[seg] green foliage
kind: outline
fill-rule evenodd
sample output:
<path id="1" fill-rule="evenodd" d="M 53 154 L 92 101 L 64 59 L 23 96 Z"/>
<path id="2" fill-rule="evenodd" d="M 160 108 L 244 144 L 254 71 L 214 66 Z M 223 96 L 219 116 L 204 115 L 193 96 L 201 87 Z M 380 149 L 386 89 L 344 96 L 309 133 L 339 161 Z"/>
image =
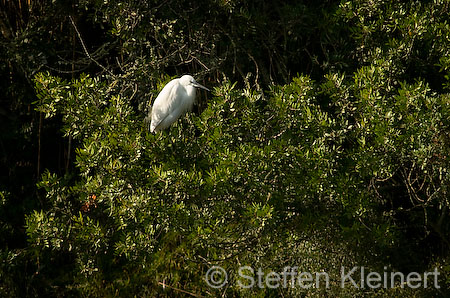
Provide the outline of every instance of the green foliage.
<path id="1" fill-rule="evenodd" d="M 15 36 L 4 33 L 8 24 L 2 21 L 2 61 L 12 61 L 10 66 L 0 66 L 1 74 L 21 68 L 32 81 L 30 96 L 17 87 L 8 90 L 11 106 L 24 107 L 32 104 L 37 112 L 19 134 L 15 129 L 2 134 L 2 148 L 7 154 L 2 163 L 11 166 L 9 178 L 0 180 L 0 234 L 4 240 L 0 249 L 0 294 L 7 296 L 182 296 L 187 293 L 205 296 L 290 296 L 399 297 L 447 295 L 450 285 L 448 212 L 450 110 L 448 1 L 328 1 L 321 3 L 250 1 L 80 1 L 71 7 L 59 2 L 52 9 L 42 4 L 42 18 L 32 12 L 28 27 Z M 439 270 L 441 288 L 411 289 L 397 283 L 390 289 L 343 289 L 334 277 L 329 288 L 242 289 L 238 285 L 238 267 L 245 265 L 268 272 L 294 265 L 307 272 L 326 272 L 339 277 L 341 267 L 363 266 L 381 272 L 386 268 L 403 272 Z M 187 71 L 206 81 L 212 93 L 200 93 L 198 111 L 181 118 L 167 130 L 153 136 L 146 129 L 145 110 L 169 79 Z M 19 135 L 38 142 L 37 191 L 30 181 L 26 192 L 10 184 L 18 174 L 18 162 L 8 161 L 15 147 L 5 144 Z M 213 289 L 205 282 L 205 272 L 213 265 L 220 265 L 230 274 L 226 289 Z M 50 25 L 51 16 L 70 13 L 73 18 L 60 20 L 61 30 Z M 34 46 L 28 62 L 22 52 L 28 42 Z M 45 50 L 49 35 L 60 50 Z M 45 148 L 44 139 L 61 141 Z M 54 158 L 64 165 L 53 166 L 48 160 Z M 23 244 L 10 241 L 22 234 Z M 6 126 L 15 128 L 20 121 L 15 119 Z M 51 147 L 58 145 L 68 149 L 55 151 Z M 11 218 L 20 213 L 20 222 Z M 16 280 L 24 281 L 24 291 Z"/>
<path id="2" fill-rule="evenodd" d="M 136 118 L 128 103 L 118 95 L 107 93 L 111 88 L 85 76 L 68 83 L 42 73 L 35 79 L 41 101 L 40 110 L 62 113 L 64 133 L 83 137 L 77 152 L 76 165 L 79 172 L 77 180 L 68 187 L 64 178 L 47 173 L 40 184 L 46 191 L 50 207 L 46 212 L 35 212 L 27 217 L 27 234 L 39 257 L 47 250 L 69 252 L 77 262 L 72 272 L 85 282 L 91 279 L 114 283 L 120 271 L 131 281 L 120 286 L 121 291 L 142 291 L 132 287 L 148 274 L 157 276 L 145 286 L 145 293 L 157 293 L 161 291 L 155 281 L 163 281 L 174 286 L 202 292 L 208 290 L 202 278 L 207 260 L 218 263 L 229 270 L 237 269 L 235 259 L 255 267 L 262 264 L 268 269 L 283 269 L 273 262 L 273 256 L 286 255 L 298 245 L 308 245 L 312 251 L 322 246 L 324 239 L 337 246 L 343 241 L 349 245 L 344 252 L 372 258 L 383 252 L 393 266 L 405 266 L 389 258 L 392 251 L 400 249 L 405 240 L 400 231 L 407 223 L 396 222 L 403 212 L 417 223 L 417 208 L 426 214 L 444 210 L 448 167 L 444 154 L 442 143 L 449 117 L 446 96 L 433 93 L 421 80 L 412 85 L 402 83 L 392 97 L 385 97 L 383 69 L 363 66 L 350 81 L 339 75 L 329 75 L 324 83 L 318 84 L 304 76 L 296 78 L 288 85 L 274 87 L 265 96 L 249 89 L 240 90 L 228 81 L 216 88 L 206 110 L 198 117 L 192 115 L 177 122 L 167 131 L 153 136 L 146 132 L 140 118 Z M 317 257 L 306 255 L 310 268 L 333 270 L 332 263 L 321 263 Z M 315 93 L 329 97 L 332 114 L 323 109 Z M 392 188 L 407 189 L 408 203 L 391 194 Z M 438 223 L 424 218 L 421 223 L 426 230 L 436 228 Z M 82 290 L 88 285 L 78 281 L 74 286 Z M 357 259 L 353 257 L 344 262 L 352 265 Z M 344 253 L 337 250 L 332 253 L 344 257 Z M 230 294 L 241 289 L 232 286 Z M 84 95 L 83 105 L 76 104 Z M 294 262 L 295 254 L 288 259 Z M 372 248 L 363 250 L 370 243 Z"/>

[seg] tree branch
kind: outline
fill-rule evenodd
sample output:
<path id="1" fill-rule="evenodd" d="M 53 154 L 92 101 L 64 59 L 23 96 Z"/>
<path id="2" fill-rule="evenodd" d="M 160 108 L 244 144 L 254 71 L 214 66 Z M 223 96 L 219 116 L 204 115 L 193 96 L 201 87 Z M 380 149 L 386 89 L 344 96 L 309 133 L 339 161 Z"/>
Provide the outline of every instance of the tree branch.
<path id="1" fill-rule="evenodd" d="M 92 57 L 87 49 L 85 44 L 77 27 L 71 15 L 69 18 L 75 30 L 80 41 L 84 51 L 87 57 L 101 68 L 109 74 L 114 77 L 116 76 L 108 69 L 102 65 L 96 60 Z"/>

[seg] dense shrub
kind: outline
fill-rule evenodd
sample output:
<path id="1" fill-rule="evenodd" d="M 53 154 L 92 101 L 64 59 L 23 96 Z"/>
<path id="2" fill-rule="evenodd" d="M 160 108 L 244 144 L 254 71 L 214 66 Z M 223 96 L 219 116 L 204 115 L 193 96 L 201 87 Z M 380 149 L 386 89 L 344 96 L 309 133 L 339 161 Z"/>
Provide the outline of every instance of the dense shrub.
<path id="1" fill-rule="evenodd" d="M 450 104 L 449 85 L 450 28 L 448 24 L 449 2 L 343 1 L 312 2 L 282 1 L 275 5 L 267 1 L 110 1 L 81 1 L 70 6 L 58 2 L 53 6 L 44 1 L 33 3 L 26 17 L 11 6 L 4 8 L 17 12 L 2 22 L 2 61 L 10 61 L 0 71 L 11 85 L 5 95 L 14 117 L 2 134 L 5 157 L 1 163 L 11 170 L 0 181 L 1 246 L 0 293 L 7 295 L 100 296 L 215 295 L 240 296 L 442 296 L 448 295 L 450 281 L 448 212 Z M 178 120 L 170 129 L 155 135 L 148 133 L 144 120 L 149 104 L 165 83 L 175 76 L 189 71 L 214 90 L 210 93 L 202 92 L 196 112 Z M 424 272 L 439 269 L 439 288 L 412 289 L 398 282 L 387 289 L 342 288 L 338 280 L 340 267 L 364 266 L 377 271 Z M 331 273 L 330 288 L 239 288 L 238 267 L 246 265 L 266 271 L 282 272 L 286 266 L 298 266 L 302 271 Z M 230 274 L 226 288 L 213 289 L 205 282 L 205 274 L 212 265 L 222 266 Z M 21 144 L 33 144 L 20 160 L 15 159 L 17 148 L 8 142 L 19 138 Z M 34 163 L 39 161 L 17 183 L 10 183 L 25 172 L 18 165 Z M 26 48 L 33 59 L 25 60 Z M 60 26 L 51 25 L 54 15 Z"/>

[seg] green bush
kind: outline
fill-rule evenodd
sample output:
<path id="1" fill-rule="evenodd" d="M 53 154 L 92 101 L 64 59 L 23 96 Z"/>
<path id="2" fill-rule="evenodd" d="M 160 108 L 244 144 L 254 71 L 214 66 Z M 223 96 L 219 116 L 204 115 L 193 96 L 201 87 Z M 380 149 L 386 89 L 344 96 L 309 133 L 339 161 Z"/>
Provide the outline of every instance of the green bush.
<path id="1" fill-rule="evenodd" d="M 405 229 L 441 232 L 445 225 L 440 218 L 427 218 L 446 209 L 447 163 L 445 157 L 445 129 L 448 124 L 447 95 L 432 93 L 425 83 L 401 84 L 392 97 L 382 96 L 384 89 L 383 68 L 362 67 L 350 81 L 337 74 L 331 75 L 320 85 L 305 76 L 296 78 L 288 85 L 273 87 L 265 96 L 249 89 L 240 90 L 228 81 L 216 88 L 206 110 L 199 116 L 191 115 L 181 119 L 168 130 L 156 135 L 147 133 L 141 117 L 135 116 L 128 102 L 116 94 L 108 94 L 108 86 L 86 76 L 68 83 L 43 73 L 36 77 L 41 110 L 49 115 L 54 112 L 62 114 L 65 134 L 73 136 L 79 143 L 76 160 L 77 176 L 61 177 L 47 172 L 39 184 L 47 193 L 48 209 L 27 216 L 27 234 L 37 257 L 43 259 L 56 252 L 70 255 L 75 265 L 66 274 L 76 277 L 71 287 L 88 292 L 100 282 L 108 284 L 105 291 L 112 289 L 127 293 L 155 295 L 164 291 L 157 282 L 200 293 L 210 291 L 203 279 L 208 264 L 218 264 L 237 273 L 237 262 L 282 271 L 278 259 L 295 262 L 300 255 L 307 269 L 333 272 L 339 266 L 316 252 L 323 249 L 347 265 L 367 262 L 376 269 L 388 265 L 401 270 L 426 270 L 428 265 L 415 258 L 416 247 L 410 245 L 411 252 L 401 248 L 411 239 Z M 330 98 L 330 105 L 324 109 L 317 98 Z M 236 285 L 226 291 L 236 294 L 242 292 Z M 396 254 L 405 253 L 403 260 L 395 258 Z M 335 292 L 343 291 L 335 284 Z"/>
<path id="2" fill-rule="evenodd" d="M 61 2 L 30 6 L 29 15 L 9 15 L 0 25 L 2 32 L 0 60 L 7 101 L 14 114 L 2 133 L 1 147 L 6 156 L 0 162 L 10 168 L 8 175 L 0 177 L 0 234 L 5 240 L 0 243 L 0 293 L 5 296 L 203 296 L 388 297 L 448 296 L 450 283 L 448 210 L 450 105 L 449 85 L 450 53 L 449 1 L 328 1 L 313 4 L 302 1 L 281 1 L 278 5 L 268 1 L 113 1 L 80 1 L 69 6 Z M 164 131 L 155 135 L 148 133 L 144 118 L 151 102 L 170 79 L 188 71 L 214 91 L 199 94 L 199 107 Z M 399 282 L 386 289 L 340 288 L 340 267 L 364 266 L 374 271 L 424 272 L 439 269 L 439 288 L 412 289 Z M 299 271 L 326 272 L 331 276 L 329 288 L 240 288 L 238 270 L 242 265 L 268 272 L 282 272 L 286 266 L 299 266 Z M 216 290 L 206 283 L 205 273 L 215 264 L 229 272 L 227 286 Z M 14 160 L 15 153 L 26 146 L 28 159 Z M 34 174 L 21 170 L 22 164 L 35 163 L 38 159 Z"/>

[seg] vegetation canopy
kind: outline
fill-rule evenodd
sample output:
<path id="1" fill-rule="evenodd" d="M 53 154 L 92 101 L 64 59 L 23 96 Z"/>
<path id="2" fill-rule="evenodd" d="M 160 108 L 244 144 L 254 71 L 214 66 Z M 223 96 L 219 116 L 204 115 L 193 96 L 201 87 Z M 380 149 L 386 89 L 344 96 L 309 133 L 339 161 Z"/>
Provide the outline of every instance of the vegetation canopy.
<path id="1" fill-rule="evenodd" d="M 424 1 L 250 1 L 184 0 L 162 1 L 16 1 L 0 2 L 0 84 L 2 92 L 0 143 L 2 174 L 0 178 L 0 296 L 105 296 L 290 297 L 444 297 L 450 294 L 449 224 L 450 146 L 450 4 L 447 0 Z M 163 131 L 151 134 L 144 120 L 155 98 L 167 82 L 188 72 L 212 92 L 198 91 L 195 109 Z M 438 287 L 411 287 L 398 280 L 388 287 L 361 288 L 340 284 L 341 268 L 349 270 L 356 265 L 377 272 L 424 273 L 438 270 Z M 298 266 L 300 272 L 327 272 L 330 276 L 328 287 L 245 287 L 239 271 L 244 265 L 267 274 Z M 212 266 L 221 266 L 228 274 L 228 282 L 221 288 L 212 287 L 205 276 Z"/>

